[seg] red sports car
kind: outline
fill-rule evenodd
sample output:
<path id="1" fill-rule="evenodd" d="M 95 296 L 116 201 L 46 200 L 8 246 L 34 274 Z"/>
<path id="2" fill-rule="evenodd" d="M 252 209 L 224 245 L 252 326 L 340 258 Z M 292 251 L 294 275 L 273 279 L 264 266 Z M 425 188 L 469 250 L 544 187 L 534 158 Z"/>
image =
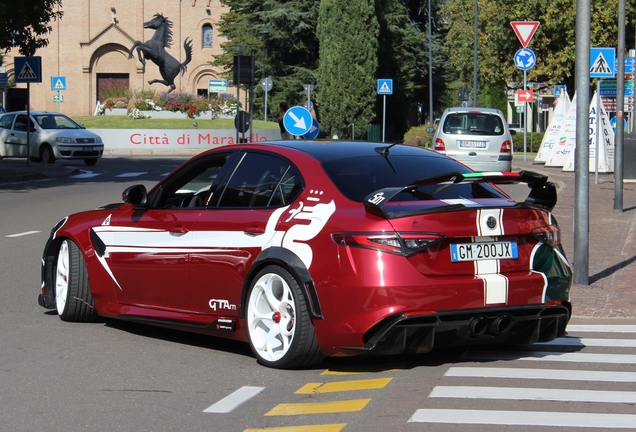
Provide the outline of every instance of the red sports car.
<path id="1" fill-rule="evenodd" d="M 363 142 L 287 141 L 224 146 L 193 157 L 147 192 L 142 184 L 124 190 L 122 203 L 67 216 L 55 226 L 44 250 L 40 306 L 56 310 L 65 321 L 94 321 L 98 316 L 128 320 L 246 341 L 261 364 L 281 368 L 307 367 L 333 355 L 423 353 L 440 346 L 549 341 L 564 334 L 571 312 L 569 293 L 572 280 L 571 268 L 560 245 L 559 227 L 551 212 L 556 202 L 556 189 L 545 177 L 531 172 L 477 173 L 450 158 L 425 149 L 403 145 Z M 514 202 L 496 183 L 528 183 L 531 192 L 525 202 Z"/>

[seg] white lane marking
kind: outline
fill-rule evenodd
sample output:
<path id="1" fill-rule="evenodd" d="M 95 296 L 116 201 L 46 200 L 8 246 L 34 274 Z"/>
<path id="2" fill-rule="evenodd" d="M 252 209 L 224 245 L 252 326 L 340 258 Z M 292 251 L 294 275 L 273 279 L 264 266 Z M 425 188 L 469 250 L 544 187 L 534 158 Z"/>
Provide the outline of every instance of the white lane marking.
<path id="1" fill-rule="evenodd" d="M 266 388 L 264 387 L 260 387 L 244 386 L 204 410 L 203 412 L 210 413 L 229 413 L 250 399 L 256 396 Z"/>
<path id="2" fill-rule="evenodd" d="M 609 347 L 632 348 L 636 348 L 636 339 L 610 339 L 588 338 L 563 337 L 549 342 L 537 343 L 534 345 L 553 346 L 568 346 L 585 347 L 583 346 L 592 347 Z"/>
<path id="3" fill-rule="evenodd" d="M 16 233 L 17 234 L 6 235 L 7 238 L 12 238 L 24 236 L 33 234 L 41 232 L 42 231 L 26 231 L 28 232 Z"/>
<path id="4" fill-rule="evenodd" d="M 68 178 L 81 179 L 92 178 L 103 174 L 101 173 L 95 173 L 91 171 L 83 170 L 79 170 L 83 173 L 72 176 Z"/>
<path id="5" fill-rule="evenodd" d="M 623 372 L 603 371 L 581 370 L 563 370 L 541 369 L 515 368 L 462 367 L 450 367 L 443 376 L 454 377 L 502 378 L 523 379 L 567 380 L 576 381 L 624 382 L 636 382 L 636 372 Z"/>
<path id="6" fill-rule="evenodd" d="M 461 356 L 463 359 L 480 361 L 489 360 L 521 360 L 563 362 L 586 363 L 621 364 L 636 364 L 636 355 L 626 354 L 579 353 L 553 352 L 525 352 L 521 353 L 497 352 L 468 352 Z"/>
<path id="7" fill-rule="evenodd" d="M 516 425 L 521 426 L 547 426 L 593 428 L 600 430 L 611 428 L 636 429 L 636 415 L 620 414 L 577 413 L 559 412 L 504 411 L 496 410 L 489 410 L 421 409 L 414 413 L 408 422 L 460 424 Z"/>
<path id="8" fill-rule="evenodd" d="M 124 173 L 114 176 L 117 177 L 137 177 L 148 173 L 146 172 L 127 172 L 129 173 Z"/>
<path id="9" fill-rule="evenodd" d="M 474 386 L 435 386 L 428 397 L 433 398 L 449 398 L 510 400 L 545 401 L 583 402 L 598 403 L 622 403 L 631 404 L 636 403 L 636 392 L 626 391 L 612 391 L 569 389 L 541 388 L 488 387 Z"/>
<path id="10" fill-rule="evenodd" d="M 170 172 L 168 172 L 161 174 L 160 177 L 164 177 L 170 174 Z"/>
<path id="11" fill-rule="evenodd" d="M 636 325 L 567 325 L 567 332 L 599 332 L 604 333 L 608 332 L 619 333 L 636 333 Z"/>

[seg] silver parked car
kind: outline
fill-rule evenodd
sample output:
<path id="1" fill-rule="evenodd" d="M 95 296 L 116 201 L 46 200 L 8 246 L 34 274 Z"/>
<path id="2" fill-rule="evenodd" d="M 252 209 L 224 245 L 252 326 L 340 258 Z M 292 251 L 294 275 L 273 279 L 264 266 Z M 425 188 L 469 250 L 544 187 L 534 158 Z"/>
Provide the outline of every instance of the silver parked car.
<path id="1" fill-rule="evenodd" d="M 56 159 L 83 159 L 87 165 L 94 165 L 103 154 L 104 146 L 101 137 L 79 125 L 67 116 L 56 112 L 36 111 L 30 111 L 30 154 L 31 160 L 47 163 L 54 163 Z M 27 111 L 16 111 L 0 115 L 0 157 L 27 157 Z"/>
<path id="2" fill-rule="evenodd" d="M 476 171 L 487 172 L 511 171 L 513 151 L 513 141 L 503 114 L 499 109 L 463 107 L 460 108 L 447 108 L 443 114 L 433 139 L 434 149 L 461 162 Z"/>

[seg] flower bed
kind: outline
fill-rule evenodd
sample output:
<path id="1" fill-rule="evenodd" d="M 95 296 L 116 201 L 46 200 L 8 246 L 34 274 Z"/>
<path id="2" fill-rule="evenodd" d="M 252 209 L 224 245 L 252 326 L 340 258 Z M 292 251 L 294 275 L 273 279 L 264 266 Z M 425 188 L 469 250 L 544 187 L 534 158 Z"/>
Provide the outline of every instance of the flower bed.
<path id="1" fill-rule="evenodd" d="M 201 116 L 205 118 L 228 117 L 236 117 L 237 103 L 232 99 L 206 99 L 186 93 L 158 93 L 152 90 L 132 91 L 126 88 L 113 88 L 103 92 L 107 98 L 103 103 L 98 105 L 95 115 L 127 115 L 133 119 L 152 118 L 189 118 L 194 119 Z"/>

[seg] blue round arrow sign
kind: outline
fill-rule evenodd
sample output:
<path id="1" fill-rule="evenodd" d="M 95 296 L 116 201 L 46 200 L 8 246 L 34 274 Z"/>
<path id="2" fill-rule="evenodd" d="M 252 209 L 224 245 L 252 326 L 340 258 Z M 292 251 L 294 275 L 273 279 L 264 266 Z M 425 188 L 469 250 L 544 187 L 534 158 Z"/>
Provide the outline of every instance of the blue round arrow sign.
<path id="1" fill-rule="evenodd" d="M 311 114 L 308 110 L 300 106 L 295 106 L 288 109 L 285 113 L 283 119 L 283 123 L 286 130 L 291 134 L 297 136 L 301 136 L 310 131 L 313 121 Z"/>
<path id="2" fill-rule="evenodd" d="M 514 63 L 518 69 L 526 71 L 530 69 L 535 66 L 536 62 L 536 57 L 535 53 L 531 50 L 527 48 L 522 48 L 515 53 L 514 59 Z"/>

